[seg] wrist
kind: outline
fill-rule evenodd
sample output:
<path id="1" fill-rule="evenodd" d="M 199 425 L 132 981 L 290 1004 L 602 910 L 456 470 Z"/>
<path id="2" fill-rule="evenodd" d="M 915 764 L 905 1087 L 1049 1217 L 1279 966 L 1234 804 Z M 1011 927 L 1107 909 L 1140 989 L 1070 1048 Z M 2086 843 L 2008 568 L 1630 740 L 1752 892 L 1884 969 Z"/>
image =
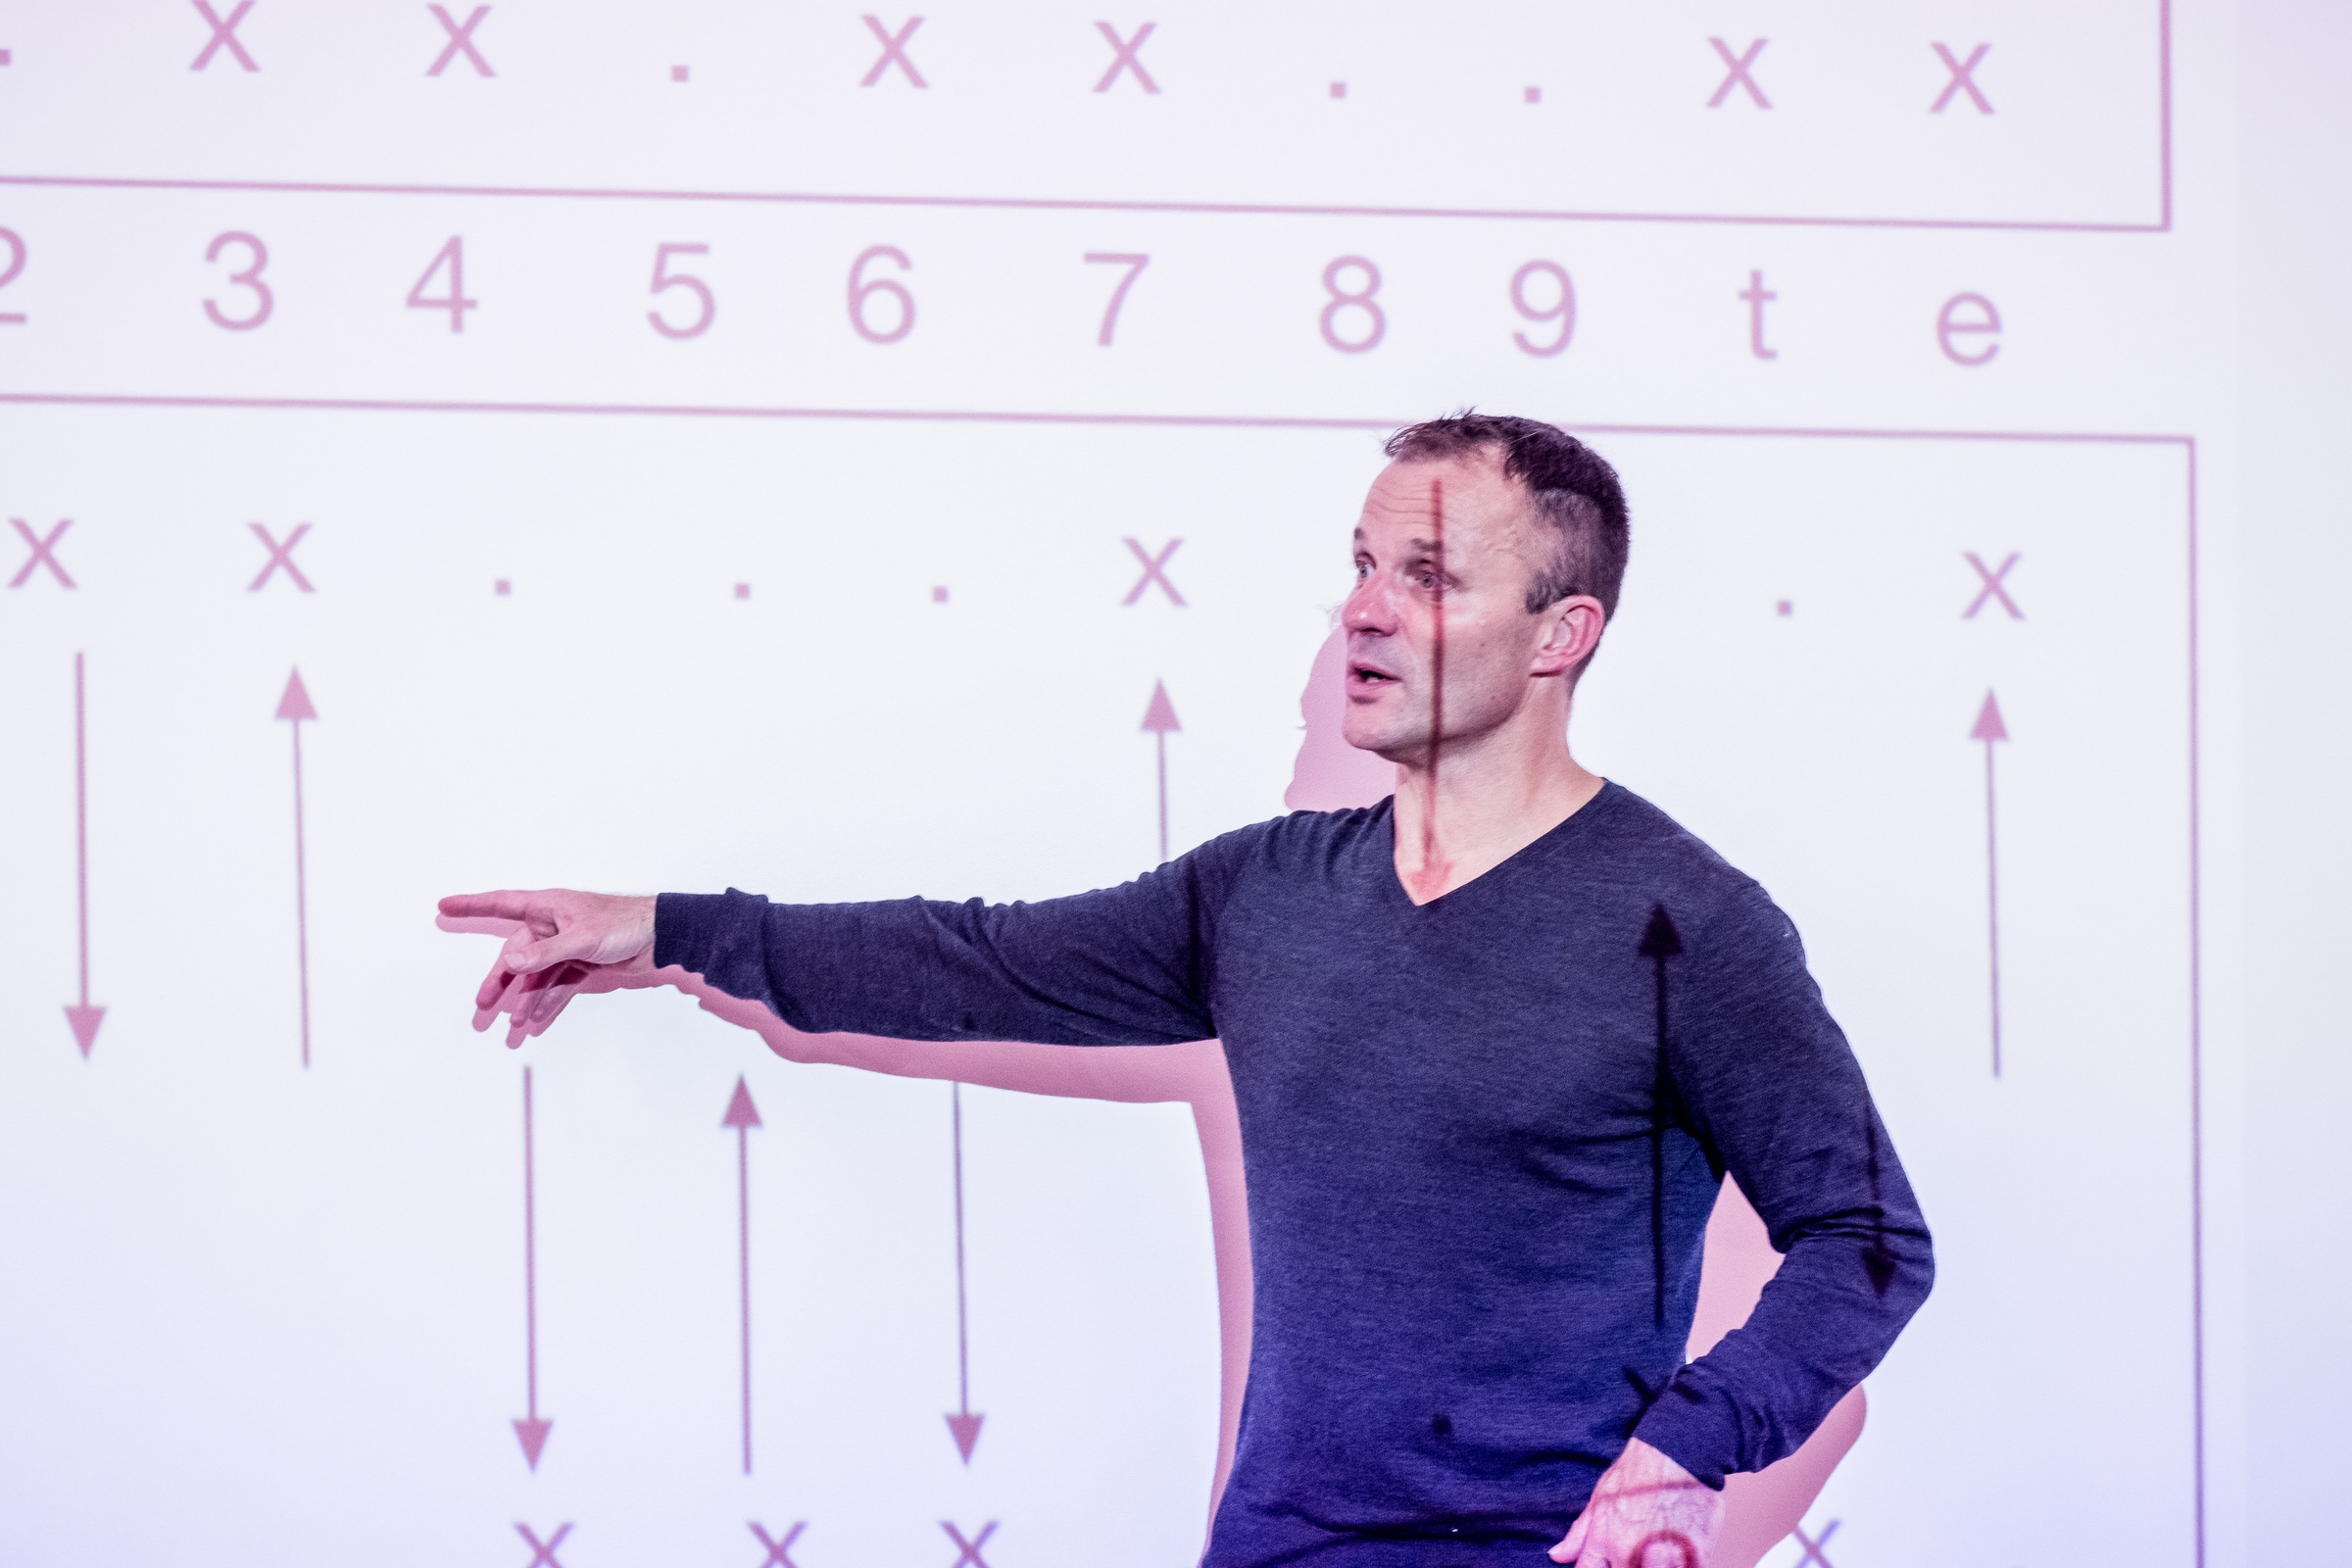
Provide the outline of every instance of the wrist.
<path id="1" fill-rule="evenodd" d="M 656 940 L 658 908 L 658 895 L 626 896 L 620 901 L 625 906 L 624 927 L 631 945 L 630 954 L 631 957 L 644 956 L 650 960 Z"/>

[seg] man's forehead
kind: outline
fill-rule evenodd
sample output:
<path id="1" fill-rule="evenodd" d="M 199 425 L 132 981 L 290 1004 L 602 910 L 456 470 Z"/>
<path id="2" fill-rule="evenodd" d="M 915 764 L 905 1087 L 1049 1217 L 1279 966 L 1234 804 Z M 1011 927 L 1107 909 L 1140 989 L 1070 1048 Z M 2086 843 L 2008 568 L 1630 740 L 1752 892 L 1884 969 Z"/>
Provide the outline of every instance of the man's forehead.
<path id="1" fill-rule="evenodd" d="M 1450 507 L 1455 498 L 1490 505 L 1517 500 L 1523 488 L 1504 473 L 1501 453 L 1480 452 L 1423 461 L 1394 460 L 1375 476 L 1366 498 L 1366 512 L 1379 508 L 1426 510 L 1441 493 Z"/>
<path id="2" fill-rule="evenodd" d="M 1409 552 L 1427 553 L 1441 548 L 1443 542 L 1433 533 L 1427 535 L 1416 533 L 1399 538 L 1384 538 L 1381 542 L 1386 545 Z M 1366 528 L 1359 523 L 1354 532 L 1354 538 L 1358 545 L 1372 543 Z"/>
<path id="3" fill-rule="evenodd" d="M 1463 543 L 1468 535 L 1486 535 L 1498 541 L 1520 532 L 1528 520 L 1527 498 L 1522 487 L 1502 473 L 1499 458 L 1474 465 L 1451 459 L 1435 462 L 1393 463 L 1375 478 L 1355 525 L 1355 537 L 1364 541 L 1376 530 L 1388 543 L 1426 548 L 1434 543 L 1433 526 Z M 1388 538 L 1397 527 L 1411 528 L 1415 536 L 1402 541 Z"/>

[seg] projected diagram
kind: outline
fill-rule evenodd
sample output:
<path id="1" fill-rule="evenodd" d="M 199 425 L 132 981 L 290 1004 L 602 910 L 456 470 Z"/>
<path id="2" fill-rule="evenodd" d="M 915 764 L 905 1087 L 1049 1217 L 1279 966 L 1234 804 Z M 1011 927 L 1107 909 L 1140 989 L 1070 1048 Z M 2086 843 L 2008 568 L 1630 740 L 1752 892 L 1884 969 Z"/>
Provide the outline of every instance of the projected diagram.
<path id="1" fill-rule="evenodd" d="M 2109 711 L 2095 705 L 2132 670 L 2180 666 L 2189 603 L 2187 445 L 2168 439 L 2031 440 L 1622 428 L 1589 431 L 1646 498 L 1643 570 L 1609 657 L 1643 675 L 1643 692 L 1596 680 L 1579 725 L 1604 767 L 1637 766 L 1648 793 L 1726 812 L 1716 754 L 1682 756 L 1688 734 L 1745 734 L 1742 788 L 1791 824 L 1745 843 L 1736 815 L 1706 826 L 1793 908 L 1830 976 L 1834 1004 L 1863 1046 L 1904 1037 L 1919 1050 L 1870 1063 L 1885 1096 L 1967 1102 L 1970 1119 L 2033 1126 L 2086 1093 L 2118 1049 L 2140 1064 L 2141 1112 L 2118 1118 L 2113 1148 L 2077 1129 L 2130 1183 L 2141 1258 L 2124 1273 L 2177 1281 L 2179 1316 L 2159 1315 L 2158 1352 L 2192 1360 L 2195 1298 L 2189 1217 L 2150 1195 L 2185 1192 L 2189 1146 L 2153 1147 L 2131 1126 L 2192 1126 L 2193 998 L 2142 985 L 2141 974 L 2177 972 L 2190 928 L 2187 693 L 2151 687 Z M 1960 1464 L 1972 1418 L 1991 1366 L 2038 1383 L 2095 1381 L 2115 1361 L 2070 1348 L 2052 1361 L 2045 1324 L 2028 1342 L 1953 1345 L 1949 1361 L 1919 1348 L 1881 1385 L 1871 1440 L 1849 1464 Z M 2066 1163 L 1988 1184 L 1968 1152 L 1946 1170 L 1933 1149 L 1905 1152 L 1933 1188 L 1939 1234 L 2020 1251 L 2020 1266 L 2068 1243 L 2039 1194 L 2084 1177 Z M 1950 1012 L 1922 1033 L 1920 993 L 1868 976 L 1902 971 L 1904 933 L 1881 929 L 1849 895 L 1808 897 L 1805 879 L 1886 889 L 1882 903 L 1928 908 Z M 751 1466 L 751 1132 L 763 1123 L 742 1085 L 718 1122 L 737 1137 L 736 1242 L 728 1259 L 739 1321 L 737 1469 Z M 950 1089 L 949 1178 L 956 1203 L 956 1406 L 945 1417 L 958 1465 L 984 1465 L 966 1305 L 963 1090 Z M 525 1410 L 514 1430 L 533 1470 L 545 1460 L 553 1419 L 540 1388 L 529 1102 L 525 1088 Z M 2139 1425 L 2125 1445 L 2132 1470 L 2190 1496 L 2194 1389 L 2183 1379 L 2177 1407 Z M 1802 482 L 1810 499 L 1804 522 L 1762 537 L 1727 530 L 1728 500 Z M 1749 668 L 1681 668 L 1699 626 L 1744 616 L 1756 630 Z M 1899 538 L 1877 526 L 1877 502 L 1890 482 L 1948 497 Z M 2110 1042 L 2076 1037 L 2056 1020 L 2087 987 L 2129 1016 Z M 1309 460 L 1359 467 L 1365 429 L 1282 434 Z M 1945 805 L 1876 841 L 1852 836 L 1879 796 Z M 856 447 L 885 422 L 812 421 L 791 425 L 785 446 Z M 2183 549 L 2161 563 L 2120 545 L 2163 509 L 2179 518 Z M 622 419 L 605 463 L 643 464 L 662 439 L 661 418 Z M 2122 934 L 2092 971 L 2052 962 L 2068 946 L 2052 933 L 2092 927 Z M 1007 475 L 1071 440 L 1052 427 L 991 442 Z M 796 462 L 763 426 L 746 420 L 729 472 Z M 1801 747 L 1754 730 L 1795 692 L 1813 712 Z M 2134 804 L 2109 811 L 2117 831 L 2083 835 L 2069 796 L 2085 790 Z M 2052 573 L 2101 555 L 2141 562 L 2095 588 Z M 1152 698 L 1141 728 L 1159 748 L 1176 729 L 1164 687 L 1146 675 Z M 1198 455 L 1265 435 L 1240 424 L 1178 435 Z M 1863 1542 L 1888 1526 L 1850 1500 L 1837 1503 L 1841 1541 Z M 1114 751 L 1138 733 L 1132 708 L 1076 744 Z M 1918 724 L 1873 716 L 1917 708 L 1905 692 L 1923 687 L 1944 693 Z M 382 441 L 381 416 L 358 416 L 323 438 Z M 1156 797 L 1126 806 L 1131 840 L 1158 827 Z M 2007 508 L 1998 557 L 1978 537 L 1997 496 Z M 1937 1435 L 1902 1431 L 1904 1406 L 1937 1410 Z M 2083 1385 L 2070 1405 L 2109 1409 L 2122 1393 Z M 1981 560 L 2004 557 L 2003 594 L 1986 598 Z M 2051 608 L 2025 618 L 2025 562 Z M 1084 437 L 1100 449 L 1159 437 L 1113 430 Z M 315 712 L 289 678 L 283 716 Z M 1255 656 L 1212 678 L 1255 681 Z M 2127 783 L 2124 775 L 2180 780 L 2156 789 Z M 1986 1067 L 1992 1041 L 2002 1050 L 1997 1087 Z M 1865 667 L 1848 657 L 1857 641 L 1877 651 Z"/>
<path id="2" fill-rule="evenodd" d="M 1008 750 L 988 762 L 1049 785 L 1094 775 L 1151 739 L 1150 780 L 1088 803 L 1118 817 L 1136 868 L 1246 817 L 1203 756 L 1239 693 L 1299 677 L 1294 649 L 1275 636 L 1236 634 L 1202 536 L 1097 514 L 1085 548 L 1142 574 L 1123 599 L 1057 555 L 1077 528 L 1041 475 L 1098 463 L 1141 474 L 1245 472 L 1274 457 L 1359 485 L 1374 437 L 1427 410 L 1311 399 L 1288 360 L 1373 368 L 1405 351 L 1399 227 L 1377 242 L 1315 228 L 1261 381 L 1173 377 L 1184 407 L 1131 406 L 1044 350 L 996 352 L 1052 333 L 1100 358 L 1145 351 L 1153 313 L 1251 340 L 1267 318 L 1204 292 L 1163 247 L 1094 233 L 1031 241 L 1025 223 L 1503 218 L 1653 223 L 2165 232 L 2172 223 L 2169 6 L 2097 6 L 2117 58 L 2083 78 L 2113 124 L 2056 162 L 2032 139 L 1981 143 L 1955 175 L 1931 136 L 2000 130 L 2057 111 L 2003 74 L 2064 40 L 2027 10 L 1987 10 L 1981 35 L 1898 36 L 1876 21 L 1833 37 L 1760 21 L 1753 33 L 1636 29 L 1610 96 L 1527 77 L 1538 51 L 1434 61 L 1417 87 L 1367 43 L 1347 59 L 1284 34 L 1267 58 L 1295 58 L 1244 80 L 1240 50 L 1204 53 L 1176 15 L 986 41 L 969 22 L 844 13 L 806 57 L 840 79 L 764 113 L 836 117 L 872 132 L 833 171 L 784 156 L 774 178 L 726 149 L 666 160 L 713 170 L 702 189 L 643 181 L 587 122 L 576 95 L 612 75 L 641 73 L 682 106 L 745 91 L 721 52 L 580 61 L 504 5 L 405 8 L 353 101 L 442 92 L 447 125 L 396 151 L 346 142 L 334 172 L 300 150 L 241 145 L 225 120 L 182 162 L 76 173 L 74 116 L 137 122 L 138 72 L 74 84 L 49 168 L 0 170 L 0 410 L 47 496 L 82 481 L 72 454 L 235 428 L 242 464 L 261 472 L 422 475 L 400 497 L 417 560 L 382 583 L 313 578 L 294 554 L 310 526 L 244 522 L 288 514 L 199 460 L 172 505 L 221 519 L 220 549 L 269 552 L 247 589 L 331 597 L 373 616 L 405 594 L 468 614 L 557 602 L 573 626 L 618 606 L 708 660 L 745 709 L 770 694 L 729 666 L 713 612 L 751 600 L 753 569 L 707 545 L 678 519 L 731 518 L 741 538 L 774 525 L 741 512 L 727 484 L 780 493 L 821 464 L 900 476 L 906 487 L 841 549 L 847 578 L 953 550 L 956 492 L 908 471 L 906 435 L 949 446 L 960 484 L 1027 506 L 997 521 L 1034 559 L 1017 590 L 956 582 L 961 657 L 1037 676 L 1029 702 L 1067 716 L 1040 756 Z M 2164 1301 L 2133 1347 L 2179 1374 L 2127 1390 L 2103 1384 L 2119 1358 L 2000 1301 L 1927 1326 L 1882 1385 L 1849 1492 L 1800 1540 L 1871 1559 L 1961 1562 L 1969 1522 L 1898 1477 L 1984 1473 L 2001 1397 L 2029 1388 L 2147 1524 L 2143 1561 L 2181 1561 L 2203 1504 L 2194 950 L 2194 445 L 2173 436 L 1694 423 L 1576 424 L 1625 470 L 1642 500 L 1638 567 L 1581 726 L 1603 761 L 1754 869 L 1793 910 L 1897 1120 L 1938 1232 L 1996 1260 L 2004 1278 L 2070 1266 L 2046 1193 L 2082 1191 L 2126 1214 L 2116 1269 Z M 977 1256 L 966 1258 L 964 1088 L 951 1086 L 956 1409 L 943 1412 L 945 1353 L 890 1413 L 976 1490 L 930 1483 L 893 1507 L 948 1568 L 984 1568 L 1018 1527 L 1026 1564 L 1084 1560 L 1093 1539 L 1001 1502 L 991 1465 L 1034 1442 L 1013 1413 L 1036 1390 L 993 1369 L 974 1410 Z M 493 1524 L 467 1525 L 554 1568 L 627 1512 L 610 1434 L 574 1412 L 611 1370 L 576 1358 L 541 1390 L 541 1231 L 531 1066 L 522 1067 L 523 1414 L 510 1381 L 477 1424 L 507 1423 L 516 1486 Z M 45 527 L 11 517 L 24 552 L 0 606 L 73 591 L 75 640 L 35 645 L 74 667 L 74 1000 L 70 1038 L 91 1057 L 162 1013 L 114 979 L 136 953 L 108 951 L 91 989 L 90 761 L 84 709 L 104 722 L 107 683 L 85 695 L 82 647 L 105 683 L 143 628 L 60 542 L 137 536 L 152 511 L 123 483 Z M 1410 160 L 1366 158 L 1401 170 L 1386 187 L 1328 172 L 1333 148 L 1400 146 L 1474 106 L 1514 125 L 1676 113 L 1643 204 L 1604 181 L 1542 190 L 1429 186 Z M 351 60 L 281 29 L 272 0 L 191 6 L 157 66 L 177 92 L 250 91 L 249 106 Z M 1579 297 L 1560 229 L 1515 230 L 1483 289 L 1496 319 L 1472 365 L 1573 364 L 1606 306 Z M 784 1158 L 739 1077 L 717 1122 L 735 1155 L 732 1242 L 703 1281 L 733 1303 L 727 1460 L 754 1476 L 754 1133 Z M 287 673 L 299 1062 L 311 1065 L 315 897 L 305 833 L 303 729 L 319 718 L 300 673 Z M 998 130 L 990 94 L 1074 72 L 1077 101 L 1127 115 L 1051 158 Z M 848 1534 L 749 1506 L 726 1514 L 731 1539 L 787 1568 L 863 1561 Z M 1139 114 L 1240 104 L 1235 134 L 1263 156 L 1205 159 L 1235 189 L 1200 189 L 1162 146 L 1187 143 Z M 134 349 L 72 275 L 93 214 L 135 239 L 118 279 L 139 321 L 172 323 Z M 1832 161 L 1769 142 L 1734 190 L 1708 171 L 1724 127 L 1872 129 Z M 1992 299 L 1939 294 L 1922 339 L 1967 374 L 1999 353 Z M 547 504 L 520 489 L 466 517 L 504 551 L 494 579 L 437 509 L 463 510 L 462 473 L 574 475 Z M 1128 620 L 1078 656 L 1035 657 L 1013 630 L 1081 601 Z M 759 1475 L 835 1414 L 781 1398 L 762 1406 Z M 2073 1109 L 2120 1062 L 2141 1098 L 2110 1118 L 2185 1135 L 2129 1140 Z M 287 657 L 378 644 L 383 622 L 251 638 Z M 653 516 L 688 540 L 633 578 L 613 543 Z M 992 384 L 935 383 L 892 359 L 931 351 L 991 366 Z M 396 820 L 411 780 L 365 780 L 336 818 Z M 856 655 L 864 609 L 795 602 L 797 613 Z M 1677 648 L 1737 625 L 1745 667 L 1685 665 Z M 1831 61 L 1890 83 L 1832 105 L 1816 84 Z M 445 669 L 413 677 L 418 701 L 457 709 L 479 695 Z M 496 155 L 504 116 L 583 127 Z M 879 713 L 900 694 L 845 656 L 837 678 Z M 9 92 L 41 86 L 47 55 L 8 39 Z M 911 138 L 955 143 L 928 188 L 905 173 Z M 771 1329 L 759 1340 L 769 1370 L 821 1357 Z M 1768 359 L 1766 275 L 1737 323 Z M 728 797 L 713 809 L 751 839 L 763 828 L 760 802 Z M 511 1252 L 476 1293 L 512 1323 Z M 2070 987 L 2112 1000 L 2114 1018 L 2094 1030 L 2068 1001 Z M 197 643 L 227 612 L 209 602 L 169 621 Z M 1064 825 L 1050 798 L 1007 826 L 1043 836 Z M 1226 498 L 1259 537 L 1295 520 Z M 1759 495 L 1807 494 L 1743 534 Z M 2184 547 L 2158 561 L 2143 546 L 2148 516 Z M 629 472 L 662 472 L 666 512 L 630 487 Z M 1325 578 L 1283 582 L 1302 604 L 1336 600 Z M 1884 801 L 1907 802 L 1899 834 L 1872 836 Z M 534 566 L 586 539 L 569 578 Z M 1719 780 L 1739 748 L 1747 812 Z M 2101 824 L 2078 821 L 2086 799 L 2115 802 Z"/>

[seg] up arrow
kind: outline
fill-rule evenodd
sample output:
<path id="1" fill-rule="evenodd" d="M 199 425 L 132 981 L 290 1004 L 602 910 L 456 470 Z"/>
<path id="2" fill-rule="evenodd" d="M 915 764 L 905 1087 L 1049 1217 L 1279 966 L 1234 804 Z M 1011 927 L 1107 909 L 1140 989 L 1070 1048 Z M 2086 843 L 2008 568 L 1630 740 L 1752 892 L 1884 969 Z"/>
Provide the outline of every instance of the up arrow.
<path id="1" fill-rule="evenodd" d="M 1170 732 L 1180 732 L 1182 728 L 1162 681 L 1155 680 L 1154 690 L 1140 728 L 1154 735 L 1157 755 L 1159 850 L 1161 862 L 1167 861 L 1169 847 L 1166 738 Z"/>
<path id="2" fill-rule="evenodd" d="M 1686 952 L 1679 933 L 1662 902 L 1654 905 L 1636 951 L 1652 961 L 1654 973 L 1655 1041 L 1650 1146 L 1654 1320 L 1661 1325 L 1666 1321 L 1666 1258 L 1664 1200 L 1664 1137 L 1671 1119 L 1672 1078 L 1668 1065 L 1669 1030 L 1667 960 Z"/>
<path id="3" fill-rule="evenodd" d="M 302 1063 L 308 1069 L 311 1054 L 307 950 L 307 876 L 305 860 L 304 818 L 300 724 L 318 717 L 297 669 L 293 669 L 282 693 L 274 717 L 289 721 L 292 741 L 298 960 Z M 533 1446 L 529 1439 L 524 1439 L 526 1448 Z"/>
<path id="4" fill-rule="evenodd" d="M 2010 738 L 1994 694 L 1988 690 L 1969 737 L 1984 744 L 1988 934 L 1992 1074 L 1997 1080 L 2002 1069 L 1997 878 L 1997 821 L 1994 752 L 1995 743 L 2007 742 Z"/>
<path id="5" fill-rule="evenodd" d="M 739 1161 L 739 1260 L 741 1334 L 743 1468 L 746 1476 L 752 1473 L 752 1390 L 751 1375 L 752 1322 L 749 1286 L 748 1132 L 763 1125 L 744 1080 L 740 1075 L 722 1120 L 722 1127 L 737 1131 Z"/>

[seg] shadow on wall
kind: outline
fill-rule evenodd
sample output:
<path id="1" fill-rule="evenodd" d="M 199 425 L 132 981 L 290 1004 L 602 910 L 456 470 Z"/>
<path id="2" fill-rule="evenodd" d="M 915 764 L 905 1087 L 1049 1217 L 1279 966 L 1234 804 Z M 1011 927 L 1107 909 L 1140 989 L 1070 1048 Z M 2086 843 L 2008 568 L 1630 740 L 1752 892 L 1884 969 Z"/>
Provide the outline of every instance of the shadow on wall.
<path id="1" fill-rule="evenodd" d="M 1187 1102 L 1200 1138 L 1212 1217 L 1222 1339 L 1222 1412 L 1211 1514 L 1229 1473 L 1250 1351 L 1251 1290 L 1245 1185 L 1237 1110 L 1221 1044 L 1213 1040 L 1156 1049 L 1088 1050 L 1015 1043 L 921 1043 L 844 1034 L 808 1035 L 792 1029 L 764 1008 L 691 983 L 686 988 L 707 1011 L 759 1033 L 778 1055 L 797 1062 L 840 1064 L 906 1077 L 953 1081 L 1036 1094 L 1135 1102 Z M 1858 1388 L 1844 1398 L 1801 1450 L 1763 1472 L 1730 1478 L 1724 1526 L 1711 1568 L 1750 1568 L 1797 1525 L 1863 1427 L 1866 1399 Z M 1317 655 L 1301 698 L 1303 735 L 1286 804 L 1293 809 L 1335 809 L 1376 803 L 1395 789 L 1394 765 L 1346 744 L 1340 730 L 1344 702 L 1344 635 L 1335 631 Z M 1696 1356 L 1744 1320 L 1780 1264 L 1759 1216 L 1728 1178 L 1709 1225 L 1690 1355 Z"/>

